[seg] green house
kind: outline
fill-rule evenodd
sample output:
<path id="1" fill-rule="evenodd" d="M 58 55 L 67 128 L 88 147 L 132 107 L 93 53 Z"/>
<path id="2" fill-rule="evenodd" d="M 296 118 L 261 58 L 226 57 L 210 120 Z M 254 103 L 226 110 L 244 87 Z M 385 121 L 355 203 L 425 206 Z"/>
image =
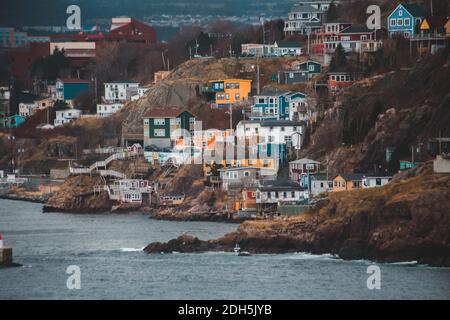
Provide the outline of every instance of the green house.
<path id="1" fill-rule="evenodd" d="M 196 119 L 194 115 L 182 108 L 174 107 L 169 107 L 165 108 L 151 108 L 143 117 L 144 127 L 144 148 L 148 149 L 149 148 L 157 149 L 172 148 L 182 140 L 182 136 L 188 134 L 192 136 L 194 132 Z"/>
<path id="2" fill-rule="evenodd" d="M 418 165 L 418 163 L 414 163 L 409 161 L 404 160 L 400 160 L 402 161 L 399 161 L 400 166 L 400 170 L 405 170 L 413 168 L 416 168 Z"/>

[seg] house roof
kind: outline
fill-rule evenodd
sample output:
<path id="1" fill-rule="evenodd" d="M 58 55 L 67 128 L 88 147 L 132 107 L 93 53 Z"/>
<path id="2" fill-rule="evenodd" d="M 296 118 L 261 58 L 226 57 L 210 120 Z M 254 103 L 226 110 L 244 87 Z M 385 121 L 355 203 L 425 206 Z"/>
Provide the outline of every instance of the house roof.
<path id="1" fill-rule="evenodd" d="M 307 164 L 311 163 L 316 164 L 320 164 L 320 162 L 313 160 L 305 158 L 301 158 L 303 159 L 299 159 L 294 161 L 290 161 L 289 163 L 296 164 Z"/>
<path id="2" fill-rule="evenodd" d="M 177 107 L 165 107 L 161 108 L 152 108 L 147 111 L 144 115 L 143 118 L 175 118 L 179 116 L 182 112 L 186 111 L 188 111 L 183 108 Z"/>
<path id="3" fill-rule="evenodd" d="M 366 176 L 363 174 L 351 173 L 353 174 L 338 174 L 333 177 L 333 181 L 336 177 L 341 176 L 343 178 L 347 181 L 354 181 L 361 180 Z"/>
<path id="4" fill-rule="evenodd" d="M 280 48 L 297 48 L 301 47 L 300 42 L 298 41 L 276 41 L 276 46 Z"/>
<path id="5" fill-rule="evenodd" d="M 258 123 L 263 127 L 277 127 L 296 126 L 301 126 L 307 124 L 303 121 L 299 121 L 283 120 L 243 120 L 238 123 L 243 124 L 254 124 Z"/>
<path id="6" fill-rule="evenodd" d="M 302 190 L 301 186 L 297 183 L 292 181 L 286 180 L 263 180 L 259 181 L 258 189 L 261 191 L 287 191 L 298 190 L 298 191 Z"/>
<path id="7" fill-rule="evenodd" d="M 298 4 L 294 4 L 291 10 L 291 12 L 311 13 L 321 13 L 322 11 L 321 9 L 317 9 L 314 7 L 308 4 L 296 3 Z"/>
<path id="8" fill-rule="evenodd" d="M 60 78 L 56 79 L 64 83 L 89 83 L 89 81 L 76 78 Z"/>
<path id="9" fill-rule="evenodd" d="M 287 95 L 293 92 L 287 91 L 282 91 L 271 89 L 265 89 L 259 94 L 255 95 L 255 97 L 262 96 L 271 96 L 275 97 Z"/>
<path id="10" fill-rule="evenodd" d="M 369 29 L 368 30 L 367 26 L 350 26 L 344 29 L 345 30 L 340 31 L 340 34 L 348 34 L 365 33 L 371 33 L 374 31 Z"/>
<path id="11" fill-rule="evenodd" d="M 248 166 L 244 167 L 236 167 L 226 168 L 218 169 L 217 171 L 221 172 L 224 171 L 234 171 L 251 170 L 260 170 L 260 168 L 251 166 Z"/>
<path id="12" fill-rule="evenodd" d="M 327 174 L 325 173 L 316 173 L 318 174 L 313 174 L 311 175 L 311 179 L 317 181 L 326 181 L 327 179 Z M 328 176 L 328 180 L 331 181 L 334 176 L 335 178 L 335 175 L 329 173 Z"/>
<path id="13" fill-rule="evenodd" d="M 116 80 L 114 81 L 109 81 L 104 83 L 107 84 L 138 84 L 139 86 L 139 82 L 132 81 L 126 80 Z"/>
<path id="14" fill-rule="evenodd" d="M 402 5 L 412 16 L 417 17 L 423 17 L 425 16 L 425 12 L 423 8 L 417 4 L 415 3 L 411 4 L 402 4 Z"/>

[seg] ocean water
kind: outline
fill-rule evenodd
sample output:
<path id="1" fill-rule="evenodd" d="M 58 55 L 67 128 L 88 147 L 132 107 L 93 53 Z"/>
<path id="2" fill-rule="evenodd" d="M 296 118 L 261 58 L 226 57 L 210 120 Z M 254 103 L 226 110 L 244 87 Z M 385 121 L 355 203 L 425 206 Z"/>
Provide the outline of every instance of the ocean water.
<path id="1" fill-rule="evenodd" d="M 391 264 L 377 264 L 381 272 L 381 290 L 371 290 L 367 289 L 368 268 L 372 263 L 368 261 L 344 261 L 329 255 L 313 255 L 302 253 L 273 255 L 265 254 L 242 257 L 229 253 L 220 252 L 185 254 L 180 253 L 148 255 L 142 252 L 143 247 L 152 241 L 166 241 L 186 232 L 202 239 L 215 238 L 237 229 L 237 225 L 221 223 L 155 221 L 142 214 L 81 214 L 43 213 L 41 204 L 4 200 L 0 200 L 0 231 L 4 236 L 6 243 L 14 247 L 14 260 L 24 266 L 16 268 L 0 268 L 0 299 L 258 299 L 450 299 L 450 268 L 438 268 L 418 265 L 414 262 Z M 66 271 L 71 264 L 80 267 L 81 290 L 69 290 L 66 285 L 69 275 Z"/>

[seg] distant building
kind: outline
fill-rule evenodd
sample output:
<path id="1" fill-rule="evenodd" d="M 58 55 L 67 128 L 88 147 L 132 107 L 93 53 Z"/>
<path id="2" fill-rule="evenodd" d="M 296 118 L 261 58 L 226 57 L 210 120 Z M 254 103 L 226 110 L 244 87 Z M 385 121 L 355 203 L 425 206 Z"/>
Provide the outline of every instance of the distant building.
<path id="1" fill-rule="evenodd" d="M 316 196 L 320 195 L 320 194 L 332 191 L 333 187 L 333 182 L 330 174 L 327 179 L 327 175 L 322 173 L 318 173 L 310 176 L 309 189 L 311 193 L 311 195 Z"/>
<path id="2" fill-rule="evenodd" d="M 193 138 L 196 119 L 196 117 L 186 110 L 178 107 L 166 107 L 164 108 L 153 108 L 147 111 L 143 117 L 144 125 L 144 147 L 153 146 L 160 148 L 172 148 L 177 144 L 177 140 L 183 139 L 182 134 L 190 134 Z"/>
<path id="3" fill-rule="evenodd" d="M 110 116 L 123 108 L 124 104 L 119 102 L 114 102 L 110 103 L 105 103 L 97 104 L 97 115 L 100 117 L 106 117 Z"/>
<path id="4" fill-rule="evenodd" d="M 309 107 L 308 104 L 306 95 L 302 96 L 299 96 L 290 100 L 289 105 L 289 120 L 294 121 L 303 121 L 308 122 L 312 120 L 313 113 Z"/>
<path id="5" fill-rule="evenodd" d="M 3 125 L 4 127 L 9 129 L 16 128 L 20 127 L 25 121 L 25 117 L 17 114 L 2 119 L 3 121 Z"/>
<path id="6" fill-rule="evenodd" d="M 259 211 L 269 210 L 274 211 L 280 205 L 288 203 L 294 203 L 302 201 L 309 197 L 309 192 L 301 188 L 299 184 L 291 181 L 274 180 L 272 181 L 268 180 L 264 180 L 259 182 L 258 186 L 256 188 L 256 204 Z"/>
<path id="7" fill-rule="evenodd" d="M 226 191 L 236 190 L 240 192 L 244 188 L 248 188 L 256 185 L 256 181 L 260 179 L 260 168 L 249 166 L 245 167 L 235 167 L 220 169 L 218 170 L 222 184 L 222 189 Z"/>
<path id="8" fill-rule="evenodd" d="M 154 28 L 146 24 L 132 18 L 128 17 L 117 17 L 112 19 L 112 21 L 109 33 L 106 34 L 106 40 L 109 41 L 122 42 L 145 46 L 148 45 L 154 45 L 157 41 L 156 32 Z"/>
<path id="9" fill-rule="evenodd" d="M 210 85 L 211 91 L 215 93 L 214 106 L 221 108 L 236 105 L 246 101 L 248 101 L 251 91 L 251 85 L 252 81 L 244 79 L 226 79 L 224 80 L 217 80 L 209 81 Z"/>
<path id="10" fill-rule="evenodd" d="M 314 1 L 303 1 L 299 3 L 294 5 L 288 15 L 288 19 L 285 23 L 284 30 L 285 35 L 306 34 L 320 29 L 326 17 L 326 12 L 331 1 L 324 1 L 316 2 L 315 5 L 309 4 Z"/>
<path id="11" fill-rule="evenodd" d="M 184 194 L 180 193 L 170 192 L 172 193 L 164 193 L 160 194 L 158 199 L 159 201 L 159 205 L 162 206 L 168 206 L 168 207 L 172 206 L 176 206 L 180 205 L 184 202 L 185 196 Z"/>
<path id="12" fill-rule="evenodd" d="M 254 96 L 254 104 L 251 109 L 250 120 L 285 120 L 289 119 L 289 102 L 293 99 L 300 97 L 304 97 L 304 93 L 299 92 L 279 91 L 269 90 L 265 90 L 260 93 Z"/>
<path id="13" fill-rule="evenodd" d="M 363 187 L 363 182 L 364 174 L 339 174 L 341 175 L 336 175 L 333 179 L 333 192 L 347 191 L 351 190 L 360 189 Z"/>
<path id="14" fill-rule="evenodd" d="M 139 83 L 127 81 L 116 81 L 110 82 L 105 83 L 105 93 L 104 100 L 112 102 L 123 101 L 121 102 L 130 100 L 132 99 L 128 97 L 127 92 L 131 89 L 137 93 L 138 88 L 141 87 Z"/>
<path id="15" fill-rule="evenodd" d="M 0 47 L 5 48 L 15 48 L 26 47 L 33 43 L 42 43 L 49 42 L 50 38 L 47 36 L 30 36 L 25 32 L 16 31 L 14 28 L 0 28 Z"/>
<path id="16" fill-rule="evenodd" d="M 274 44 L 273 51 L 276 56 L 299 56 L 303 54 L 303 50 L 301 46 L 299 41 L 276 41 Z"/>
<path id="17" fill-rule="evenodd" d="M 289 176 L 292 181 L 299 182 L 302 175 L 315 174 L 319 173 L 320 166 L 320 162 L 305 158 L 301 159 L 289 162 Z"/>
<path id="18" fill-rule="evenodd" d="M 89 92 L 89 81 L 73 78 L 60 78 L 56 80 L 56 99 L 65 101 L 72 104 L 72 101 L 81 95 L 81 94 Z"/>
<path id="19" fill-rule="evenodd" d="M 381 187 L 387 184 L 392 178 L 392 176 L 388 174 L 382 173 L 381 174 L 367 175 L 366 174 L 363 178 L 363 182 L 362 187 L 365 188 Z"/>
<path id="20" fill-rule="evenodd" d="M 351 86 L 356 80 L 356 75 L 352 73 L 348 72 L 329 72 L 328 75 L 328 89 L 332 92 L 336 92 L 344 88 Z"/>
<path id="21" fill-rule="evenodd" d="M 246 56 L 263 57 L 274 55 L 274 45 L 249 43 L 246 43 L 241 45 L 241 51 L 242 55 Z"/>
<path id="22" fill-rule="evenodd" d="M 63 108 L 59 108 L 55 110 L 56 116 L 54 122 L 54 126 L 60 126 L 71 122 L 81 117 L 82 111 L 82 110 L 76 108 L 64 107 Z"/>
<path id="23" fill-rule="evenodd" d="M 389 36 L 399 35 L 405 38 L 410 38 L 416 36 L 419 32 L 419 27 L 425 17 L 425 11 L 422 7 L 417 4 L 399 4 L 391 13 L 387 18 L 388 22 L 388 32 Z"/>
<path id="24" fill-rule="evenodd" d="M 324 40 L 324 52 L 328 54 L 332 54 L 340 43 L 345 52 L 354 53 L 358 53 L 362 52 L 363 45 L 364 43 L 373 42 L 372 46 L 375 50 L 381 47 L 381 42 L 375 42 L 375 31 L 369 29 L 365 26 L 350 26 L 342 30 L 341 30 L 332 36 L 328 37 Z"/>
<path id="25" fill-rule="evenodd" d="M 315 76 L 321 73 L 322 67 L 320 63 L 310 60 L 299 64 L 298 64 L 296 68 L 291 70 L 287 70 L 279 71 L 278 76 L 278 82 L 281 84 L 293 84 L 300 83 L 308 81 Z"/>

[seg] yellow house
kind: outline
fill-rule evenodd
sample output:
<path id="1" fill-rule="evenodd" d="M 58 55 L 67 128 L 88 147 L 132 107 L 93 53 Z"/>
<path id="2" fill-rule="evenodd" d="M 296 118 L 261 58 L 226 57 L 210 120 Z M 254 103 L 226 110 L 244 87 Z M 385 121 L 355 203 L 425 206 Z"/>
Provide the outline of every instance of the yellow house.
<path id="1" fill-rule="evenodd" d="M 243 102 L 244 101 L 248 100 L 251 93 L 251 85 L 252 81 L 244 79 L 227 79 L 225 80 L 217 80 L 209 81 L 210 85 L 211 91 L 215 93 L 215 105 L 219 108 L 223 107 L 227 107 L 230 105 L 235 105 Z"/>
<path id="2" fill-rule="evenodd" d="M 353 190 L 362 188 L 362 180 L 364 175 L 362 174 L 342 174 L 335 176 L 333 179 L 333 187 L 332 192 L 336 192 Z"/>

